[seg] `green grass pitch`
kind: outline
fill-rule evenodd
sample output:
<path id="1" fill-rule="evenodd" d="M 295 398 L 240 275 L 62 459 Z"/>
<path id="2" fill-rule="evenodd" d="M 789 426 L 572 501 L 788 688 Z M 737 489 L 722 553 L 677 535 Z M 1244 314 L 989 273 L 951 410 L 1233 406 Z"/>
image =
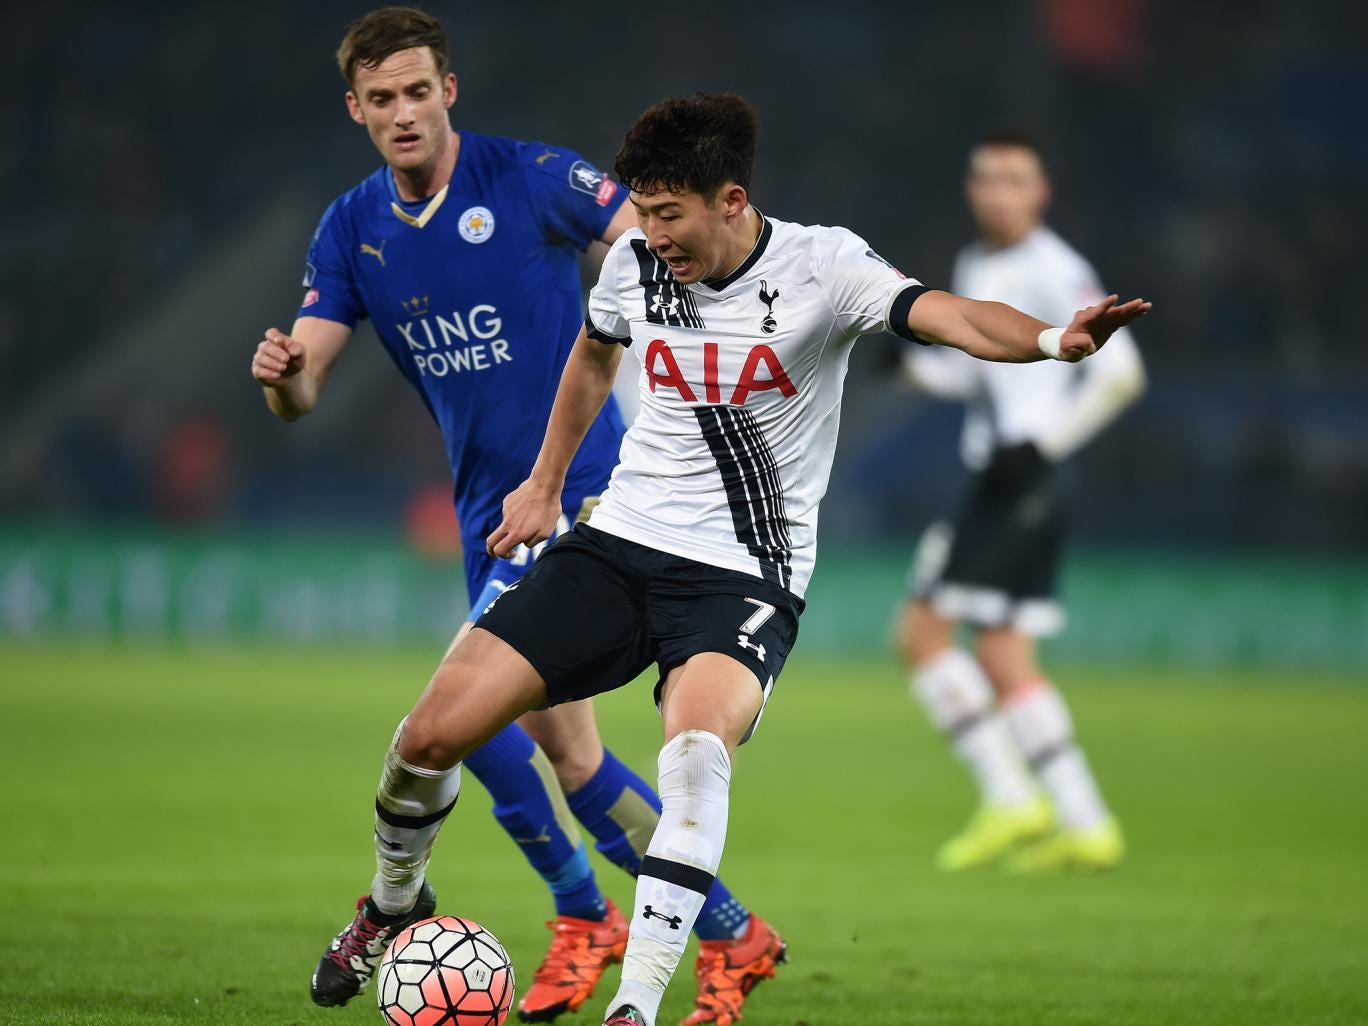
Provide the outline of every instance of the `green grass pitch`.
<path id="1" fill-rule="evenodd" d="M 1088 752 L 1128 832 L 1133 855 L 1121 871 L 1097 877 L 1017 880 L 992 870 L 948 878 L 930 867 L 931 851 L 969 813 L 970 787 L 907 699 L 900 676 L 875 652 L 864 662 L 807 660 L 799 647 L 756 738 L 738 757 L 724 876 L 739 896 L 772 920 L 790 940 L 792 962 L 747 1005 L 746 1026 L 839 1026 L 843 1024 L 1206 1024 L 1236 1026 L 1368 1023 L 1368 689 L 1351 682 L 1203 674 L 1062 672 Z M 428 675 L 431 653 L 333 653 L 263 649 L 207 652 L 17 646 L 0 644 L 0 769 L 4 798 L 0 1022 L 59 1024 L 379 1024 L 371 993 L 344 1009 L 316 1010 L 306 996 L 312 964 L 370 879 L 372 793 L 384 744 Z M 542 887 L 488 814 L 489 798 L 472 779 L 438 845 L 431 873 L 442 910 L 477 918 L 504 939 L 525 982 L 544 949 L 549 902 Z M 650 779 L 659 730 L 644 681 L 600 701 L 604 736 Z M 689 1008 L 691 952 L 664 1005 L 662 1023 L 674 1023 Z M 581 1014 L 561 1022 L 595 1025 L 617 976 L 614 968 Z M 630 902 L 630 881 L 594 856 L 602 884 L 621 903 Z"/>

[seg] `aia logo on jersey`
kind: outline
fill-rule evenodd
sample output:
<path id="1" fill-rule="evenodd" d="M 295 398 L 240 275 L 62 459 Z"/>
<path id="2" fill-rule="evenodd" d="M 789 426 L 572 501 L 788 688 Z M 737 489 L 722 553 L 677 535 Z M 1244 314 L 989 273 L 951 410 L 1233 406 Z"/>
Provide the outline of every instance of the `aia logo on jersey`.
<path id="1" fill-rule="evenodd" d="M 766 280 L 761 280 L 759 290 L 759 298 L 767 306 L 767 313 L 761 324 L 761 330 L 767 334 L 773 334 L 777 328 L 777 321 L 773 315 L 773 304 L 780 294 L 777 287 L 771 292 L 767 291 L 768 285 Z"/>
<path id="2" fill-rule="evenodd" d="M 797 396 L 797 390 L 771 347 L 762 344 L 753 347 L 747 356 L 738 380 L 727 402 L 734 406 L 744 406 L 752 393 L 776 389 L 786 398 Z M 652 395 L 661 387 L 675 390 L 682 400 L 689 403 L 699 403 L 698 394 L 685 377 L 668 343 L 662 339 L 653 339 L 648 347 L 644 359 L 644 368 Z M 703 345 L 703 402 L 714 406 L 723 402 L 718 370 L 719 343 L 706 341 Z"/>

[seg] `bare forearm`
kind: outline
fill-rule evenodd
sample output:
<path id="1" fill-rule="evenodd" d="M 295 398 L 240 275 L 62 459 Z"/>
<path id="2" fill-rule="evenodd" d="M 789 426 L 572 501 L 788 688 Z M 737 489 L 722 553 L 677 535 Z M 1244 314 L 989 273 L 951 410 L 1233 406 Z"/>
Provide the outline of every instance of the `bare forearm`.
<path id="1" fill-rule="evenodd" d="M 575 344 L 564 368 L 540 452 L 530 478 L 549 487 L 560 488 L 573 458 L 586 433 L 603 406 L 611 390 L 620 353 L 609 350 L 601 343 L 587 338 L 582 334 Z"/>
<path id="2" fill-rule="evenodd" d="M 1001 302 L 972 302 L 967 304 L 962 314 L 966 329 L 952 345 L 979 359 L 998 362 L 1034 362 L 1047 358 L 1040 348 L 1038 341 L 1040 332 L 1051 326 Z"/>
<path id="3" fill-rule="evenodd" d="M 305 371 L 277 386 L 263 386 L 263 393 L 268 408 L 278 417 L 286 421 L 294 421 L 311 412 L 316 403 L 318 394 L 317 385 Z"/>
<path id="4" fill-rule="evenodd" d="M 1003 303 L 976 301 L 937 290 L 924 292 L 913 304 L 907 315 L 907 326 L 917 337 L 960 350 L 978 359 L 999 362 L 1033 362 L 1046 358 L 1039 345 L 1039 332 L 1051 326 Z"/>

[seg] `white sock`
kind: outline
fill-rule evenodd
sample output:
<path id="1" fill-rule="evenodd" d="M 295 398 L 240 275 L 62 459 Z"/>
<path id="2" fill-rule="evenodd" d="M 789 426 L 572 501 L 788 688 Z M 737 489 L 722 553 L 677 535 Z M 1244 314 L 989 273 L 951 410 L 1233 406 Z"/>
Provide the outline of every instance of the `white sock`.
<path id="1" fill-rule="evenodd" d="M 1035 794 L 1035 787 L 1019 751 L 996 708 L 993 689 L 979 664 L 962 649 L 951 647 L 919 668 L 913 676 L 911 692 L 921 703 L 932 723 L 947 737 L 960 760 L 967 766 L 978 785 L 982 801 L 989 805 L 1005 807 L 1021 806 L 1031 801 Z"/>
<path id="2" fill-rule="evenodd" d="M 371 899 L 381 911 L 391 914 L 407 913 L 414 905 L 422 885 L 432 846 L 443 822 L 454 806 L 460 790 L 460 764 L 443 771 L 422 769 L 407 763 L 398 754 L 398 744 L 405 724 L 401 721 L 387 752 L 377 793 L 375 812 L 375 836 L 377 871 L 372 884 Z"/>
<path id="3" fill-rule="evenodd" d="M 1006 702 L 1004 713 L 1013 734 L 1031 766 L 1041 779 L 1055 806 L 1060 822 L 1066 827 L 1083 830 L 1093 829 L 1107 820 L 1110 814 L 1083 753 L 1075 742 L 1072 720 L 1064 700 L 1050 682 L 1042 681 Z"/>
<path id="4" fill-rule="evenodd" d="M 688 939 L 717 871 L 725 842 L 731 766 L 725 745 L 714 733 L 689 729 L 663 747 L 659 757 L 659 795 L 663 810 L 638 875 L 634 909 L 619 989 L 607 1007 L 609 1015 L 623 1004 L 632 1004 L 646 1016 L 648 1026 L 655 1026 L 661 998 L 683 955 Z"/>

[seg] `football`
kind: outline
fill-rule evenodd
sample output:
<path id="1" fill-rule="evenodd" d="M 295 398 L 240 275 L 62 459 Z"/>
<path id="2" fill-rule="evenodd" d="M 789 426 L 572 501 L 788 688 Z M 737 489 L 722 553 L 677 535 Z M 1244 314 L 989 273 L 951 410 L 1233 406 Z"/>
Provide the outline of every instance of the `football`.
<path id="1" fill-rule="evenodd" d="M 494 935 L 472 921 L 453 916 L 438 916 L 414 924 L 396 936 L 381 963 L 377 993 L 379 1007 L 389 1026 L 503 1026 L 514 998 L 514 971 L 506 951 Z"/>

